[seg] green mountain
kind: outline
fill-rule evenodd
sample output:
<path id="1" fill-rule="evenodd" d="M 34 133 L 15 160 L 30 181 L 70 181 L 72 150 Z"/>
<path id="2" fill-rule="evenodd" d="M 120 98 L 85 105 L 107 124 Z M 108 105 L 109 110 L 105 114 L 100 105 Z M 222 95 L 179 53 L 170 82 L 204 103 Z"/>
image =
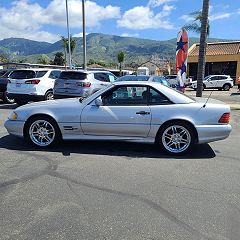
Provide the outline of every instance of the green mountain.
<path id="1" fill-rule="evenodd" d="M 123 51 L 125 54 L 126 63 L 137 62 L 144 62 L 150 59 L 151 57 L 156 56 L 162 59 L 174 60 L 175 56 L 176 39 L 171 39 L 167 41 L 160 41 L 128 37 L 123 37 L 119 36 L 95 33 L 87 34 L 87 60 L 92 59 L 99 62 L 110 63 L 117 63 L 117 55 L 119 51 Z M 41 54 L 47 54 L 52 60 L 55 53 L 60 51 L 64 53 L 62 41 L 60 40 L 54 43 L 40 42 L 18 38 L 8 38 L 0 41 L 0 52 L 8 55 L 12 60 L 20 60 L 26 62 L 36 63 Z M 82 64 L 82 38 L 76 38 L 77 46 L 73 55 L 73 62 L 76 64 Z M 190 46 L 194 43 L 199 42 L 199 38 L 190 38 Z M 227 41 L 220 39 L 209 39 L 209 42 L 218 41 Z"/>

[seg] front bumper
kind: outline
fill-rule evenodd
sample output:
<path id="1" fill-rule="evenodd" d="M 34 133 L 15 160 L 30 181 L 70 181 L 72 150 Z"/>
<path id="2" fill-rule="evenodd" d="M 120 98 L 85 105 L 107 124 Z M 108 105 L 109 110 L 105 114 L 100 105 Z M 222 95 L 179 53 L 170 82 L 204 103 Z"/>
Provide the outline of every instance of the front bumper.
<path id="1" fill-rule="evenodd" d="M 21 137 L 24 137 L 24 126 L 25 122 L 24 121 L 10 120 L 9 119 L 5 121 L 4 126 L 7 130 L 9 134 Z"/>
<path id="2" fill-rule="evenodd" d="M 230 124 L 225 124 L 227 125 L 206 125 L 196 126 L 196 127 L 198 134 L 198 139 L 200 144 L 204 143 L 208 143 L 211 142 L 225 139 L 230 135 L 232 128 Z"/>

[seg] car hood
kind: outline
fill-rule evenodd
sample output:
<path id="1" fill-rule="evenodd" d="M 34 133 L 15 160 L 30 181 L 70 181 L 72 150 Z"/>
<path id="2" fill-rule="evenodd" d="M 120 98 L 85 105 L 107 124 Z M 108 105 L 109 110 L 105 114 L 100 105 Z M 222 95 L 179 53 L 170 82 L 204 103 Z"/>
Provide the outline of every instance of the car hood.
<path id="1" fill-rule="evenodd" d="M 27 104 L 17 108 L 17 110 L 23 110 L 35 108 L 46 108 L 44 109 L 59 107 L 59 106 L 64 107 L 74 106 L 74 105 L 78 104 L 78 107 L 80 103 L 79 98 L 70 98 L 68 99 L 64 99 L 52 100 L 36 102 Z"/>

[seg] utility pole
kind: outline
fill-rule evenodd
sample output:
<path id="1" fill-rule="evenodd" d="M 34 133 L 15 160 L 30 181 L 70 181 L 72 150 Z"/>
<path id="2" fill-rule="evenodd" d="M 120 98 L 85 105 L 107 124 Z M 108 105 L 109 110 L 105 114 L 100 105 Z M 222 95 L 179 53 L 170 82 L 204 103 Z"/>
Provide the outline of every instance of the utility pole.
<path id="1" fill-rule="evenodd" d="M 67 23 L 68 39 L 68 44 L 69 60 L 69 66 L 71 70 L 72 67 L 72 61 L 71 50 L 70 33 L 69 24 L 68 9 L 68 0 L 66 0 L 66 13 Z"/>
<path id="2" fill-rule="evenodd" d="M 85 23 L 85 0 L 82 0 L 82 20 L 83 36 L 83 68 L 85 71 L 87 66 L 86 61 L 86 38 Z"/>

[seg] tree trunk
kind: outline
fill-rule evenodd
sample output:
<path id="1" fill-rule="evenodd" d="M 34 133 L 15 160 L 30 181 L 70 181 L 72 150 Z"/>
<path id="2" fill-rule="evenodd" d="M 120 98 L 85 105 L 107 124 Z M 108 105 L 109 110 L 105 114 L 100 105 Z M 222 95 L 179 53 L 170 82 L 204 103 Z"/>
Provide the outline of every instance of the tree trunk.
<path id="1" fill-rule="evenodd" d="M 206 53 L 206 49 L 207 43 L 206 45 L 207 33 L 208 18 L 209 6 L 209 0 L 203 0 L 202 16 L 201 27 L 201 31 L 199 49 L 198 67 L 197 78 L 197 88 L 196 97 L 202 97 L 203 82 L 205 71 L 205 63 Z"/>
<path id="2" fill-rule="evenodd" d="M 122 75 L 122 63 L 120 61 L 120 78 Z"/>

